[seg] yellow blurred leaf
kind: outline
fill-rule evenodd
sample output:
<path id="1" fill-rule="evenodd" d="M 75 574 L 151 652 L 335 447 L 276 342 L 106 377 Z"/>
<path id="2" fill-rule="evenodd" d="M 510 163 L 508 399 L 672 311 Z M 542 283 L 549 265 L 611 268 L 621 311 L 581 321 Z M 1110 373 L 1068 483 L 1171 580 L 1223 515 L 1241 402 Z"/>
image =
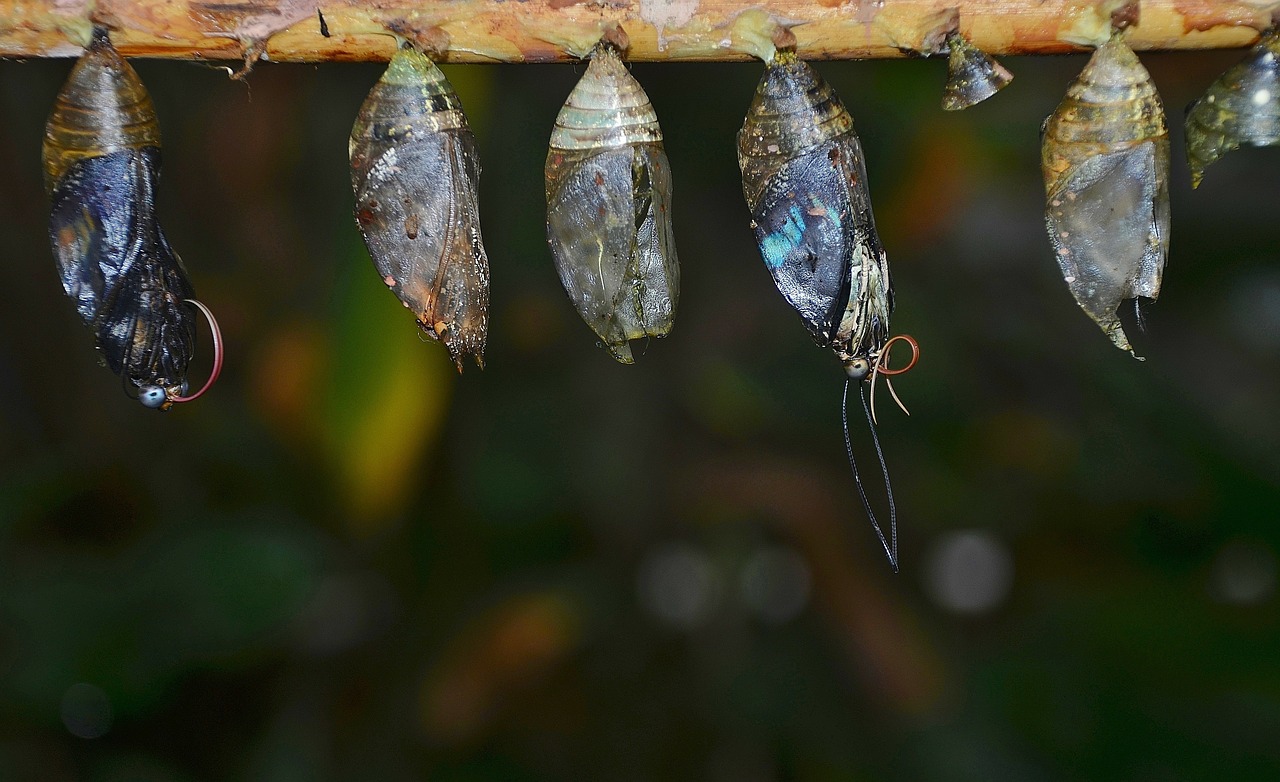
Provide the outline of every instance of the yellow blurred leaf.
<path id="1" fill-rule="evenodd" d="M 404 509 L 415 487 L 415 479 L 422 473 L 424 458 L 440 432 L 456 373 L 443 348 L 422 337 L 413 318 L 379 280 L 363 247 L 357 245 L 349 271 L 338 284 L 339 310 L 323 409 L 325 446 L 349 514 L 349 522 L 354 532 L 368 534 L 380 530 L 393 516 Z"/>

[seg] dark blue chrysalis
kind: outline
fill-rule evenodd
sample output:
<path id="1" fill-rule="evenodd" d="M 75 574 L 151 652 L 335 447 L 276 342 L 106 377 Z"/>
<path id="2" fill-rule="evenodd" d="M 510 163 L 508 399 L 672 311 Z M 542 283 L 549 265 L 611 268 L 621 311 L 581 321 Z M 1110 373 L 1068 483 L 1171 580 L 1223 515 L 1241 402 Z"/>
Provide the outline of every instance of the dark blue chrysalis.
<path id="1" fill-rule="evenodd" d="M 106 29 L 95 28 L 91 42 L 60 92 L 47 124 L 43 160 L 46 187 L 52 200 L 49 233 L 62 284 L 93 336 L 107 366 L 124 380 L 126 391 L 150 408 L 166 410 L 175 402 L 191 401 L 204 393 L 216 379 L 222 364 L 221 336 L 209 310 L 197 300 L 183 264 L 169 245 L 155 215 L 155 190 L 160 168 L 160 133 L 151 100 L 135 71 L 111 45 Z M 212 373 L 201 390 L 188 396 L 187 369 L 194 352 L 196 311 L 207 317 L 213 332 L 215 353 Z"/>
<path id="2" fill-rule="evenodd" d="M 761 253 L 779 291 L 799 314 L 817 344 L 832 349 L 843 363 L 849 380 L 858 382 L 860 391 L 879 374 L 898 374 L 884 365 L 890 343 L 889 320 L 895 302 L 888 262 L 875 229 L 862 151 L 851 117 L 835 93 L 817 73 L 791 50 L 780 50 L 768 64 L 737 140 L 744 193 Z M 885 536 L 868 501 L 853 456 L 844 408 L 842 414 L 850 462 L 865 509 L 895 572 L 898 568 L 896 510 L 870 407 L 862 393 L 863 405 L 881 465 L 888 495 L 890 536 Z M 914 340 L 902 337 L 919 355 Z"/>

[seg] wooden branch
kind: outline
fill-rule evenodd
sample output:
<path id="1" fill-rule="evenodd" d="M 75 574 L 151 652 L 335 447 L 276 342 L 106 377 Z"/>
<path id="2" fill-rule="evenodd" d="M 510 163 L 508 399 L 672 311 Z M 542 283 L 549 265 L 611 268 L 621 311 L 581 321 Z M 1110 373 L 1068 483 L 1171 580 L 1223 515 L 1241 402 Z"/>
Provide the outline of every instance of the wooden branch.
<path id="1" fill-rule="evenodd" d="M 771 52 L 769 31 L 777 23 L 793 31 L 802 57 L 809 59 L 883 58 L 935 51 L 944 32 L 957 26 L 976 45 L 992 54 L 1035 54 L 1073 51 L 1105 34 L 1112 3 L 1108 0 L 691 0 L 384 0 L 380 2 L 296 0 L 0 0 L 0 57 L 76 57 L 87 39 L 91 18 L 112 27 L 115 45 L 127 56 L 182 58 L 299 61 L 386 60 L 396 44 L 384 31 L 391 25 L 450 62 L 543 62 L 579 58 L 613 24 L 621 24 L 631 41 L 629 60 L 745 60 Z M 1130 42 L 1136 49 L 1235 48 L 1253 43 L 1268 25 L 1280 0 L 1142 0 L 1140 23 L 1130 31 Z M 322 36 L 321 17 L 329 36 Z"/>

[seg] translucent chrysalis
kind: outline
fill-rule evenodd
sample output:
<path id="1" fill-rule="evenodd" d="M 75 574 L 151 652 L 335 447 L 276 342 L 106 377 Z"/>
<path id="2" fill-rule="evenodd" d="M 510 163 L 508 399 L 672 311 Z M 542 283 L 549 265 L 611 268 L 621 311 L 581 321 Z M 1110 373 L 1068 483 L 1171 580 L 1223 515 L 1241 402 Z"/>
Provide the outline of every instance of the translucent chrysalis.
<path id="1" fill-rule="evenodd" d="M 46 127 L 42 156 L 46 188 L 51 198 L 50 239 L 63 287 L 91 331 L 107 366 L 124 380 L 126 392 L 150 408 L 166 410 L 174 403 L 193 400 L 205 392 L 216 379 L 222 364 L 222 342 L 216 323 L 206 307 L 194 299 L 195 293 L 183 264 L 170 247 L 156 218 L 155 191 L 160 169 L 160 133 L 150 97 L 133 68 L 113 48 L 106 30 L 99 27 L 58 95 Z M 188 368 L 194 349 L 196 316 L 203 313 L 213 330 L 215 348 L 214 367 L 203 388 L 188 396 Z"/>
<path id="2" fill-rule="evenodd" d="M 1042 163 L 1047 195 L 1046 226 L 1057 263 L 1079 306 L 1096 322 L 1118 348 L 1133 351 L 1116 312 L 1123 300 L 1158 297 L 1169 241 L 1169 140 L 1162 104 L 1147 71 L 1118 32 L 1097 49 L 1054 113 L 1046 119 L 1042 129 Z"/>
<path id="3" fill-rule="evenodd" d="M 963 35 L 953 31 L 946 37 L 949 50 L 948 75 L 942 100 L 942 109 L 952 111 L 967 108 L 985 100 L 1010 83 L 1013 78 L 1012 74 L 991 56 L 974 46 Z"/>
<path id="4" fill-rule="evenodd" d="M 1280 30 L 1273 28 L 1263 35 L 1244 60 L 1229 69 L 1211 85 L 1203 96 L 1188 107 L 1185 124 L 1187 153 L 1193 187 L 1198 187 L 1208 166 L 1229 152 L 1243 146 L 1263 147 L 1280 143 Z"/>
<path id="5" fill-rule="evenodd" d="M 634 363 L 629 340 L 667 335 L 671 329 L 679 295 L 679 271 L 671 225 L 672 180 L 656 115 L 647 95 L 620 58 L 617 46 L 604 40 L 591 51 L 589 66 L 559 113 L 551 138 L 545 173 L 548 243 L 560 278 L 578 312 L 620 363 Z"/>
<path id="6" fill-rule="evenodd" d="M 428 57 L 409 44 L 402 44 L 361 107 L 351 133 L 349 151 L 355 200 L 355 218 L 380 277 L 415 317 L 422 332 L 443 344 L 460 372 L 464 356 L 470 355 L 482 369 L 487 335 L 490 276 L 479 222 L 477 189 L 480 172 L 476 144 L 457 95 L 441 71 Z"/>

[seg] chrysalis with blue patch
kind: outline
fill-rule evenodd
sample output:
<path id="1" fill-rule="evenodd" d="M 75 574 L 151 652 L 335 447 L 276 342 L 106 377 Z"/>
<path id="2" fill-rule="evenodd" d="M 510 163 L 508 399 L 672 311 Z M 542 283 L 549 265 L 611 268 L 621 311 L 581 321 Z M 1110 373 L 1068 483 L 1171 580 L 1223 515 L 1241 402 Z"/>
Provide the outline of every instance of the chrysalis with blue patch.
<path id="1" fill-rule="evenodd" d="M 108 367 L 122 378 L 127 393 L 149 408 L 167 410 L 173 403 L 190 401 L 202 395 L 216 379 L 222 365 L 222 345 L 216 322 L 207 308 L 195 299 L 194 290 L 181 260 L 171 248 L 156 218 L 155 192 L 160 170 L 160 132 L 150 97 L 134 69 L 114 49 L 105 28 L 96 27 L 91 41 L 58 95 L 47 124 L 43 150 L 44 181 L 52 201 L 48 231 L 63 288 L 94 335 L 96 346 Z M 188 396 L 188 367 L 194 351 L 196 319 L 202 313 L 208 320 L 214 335 L 214 365 L 209 378 L 200 390 Z"/>
<path id="2" fill-rule="evenodd" d="M 849 113 L 827 83 L 791 49 L 782 49 L 769 61 L 738 137 L 738 153 L 744 192 L 761 255 L 780 293 L 797 312 L 817 345 L 832 349 L 845 367 L 848 379 L 857 383 L 906 370 L 889 370 L 884 366 L 894 296 L 888 261 L 875 229 L 862 150 Z M 863 503 L 893 568 L 897 569 L 896 512 L 885 472 L 890 511 L 890 536 L 886 539 L 864 494 L 850 447 L 849 455 Z M 876 429 L 864 394 L 863 403 L 874 438 Z"/>
<path id="3" fill-rule="evenodd" d="M 825 81 L 793 52 L 782 50 L 768 64 L 737 140 L 744 193 L 761 253 L 779 291 L 796 310 L 818 345 L 832 349 L 848 369 L 855 361 L 875 361 L 888 338 L 893 295 L 888 262 L 875 229 L 861 148 L 849 113 Z"/>

